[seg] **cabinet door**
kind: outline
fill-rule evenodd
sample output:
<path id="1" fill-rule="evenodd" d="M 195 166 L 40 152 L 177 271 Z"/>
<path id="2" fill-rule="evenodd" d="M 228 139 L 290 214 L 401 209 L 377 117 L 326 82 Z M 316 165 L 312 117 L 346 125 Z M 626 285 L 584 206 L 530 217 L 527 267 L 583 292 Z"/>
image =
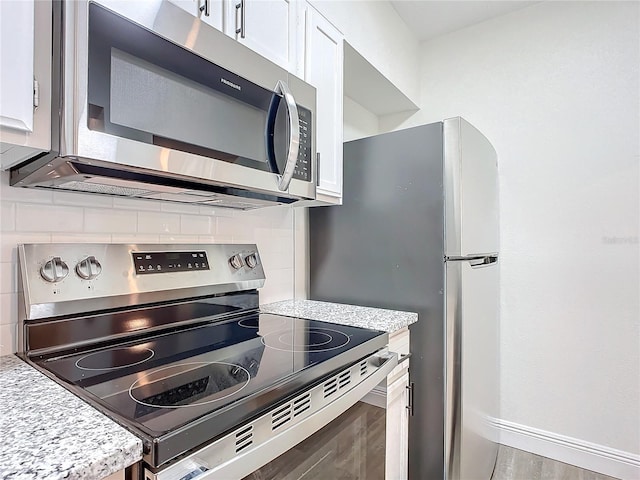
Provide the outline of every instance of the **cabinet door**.
<path id="1" fill-rule="evenodd" d="M 33 68 L 34 50 L 34 1 L 2 1 L 0 5 L 0 125 L 22 131 L 31 132 L 33 128 L 34 72 Z"/>
<path id="2" fill-rule="evenodd" d="M 305 27 L 306 32 L 305 65 L 305 80 L 317 89 L 316 135 L 319 158 L 318 177 L 318 193 L 340 198 L 342 194 L 343 125 L 343 35 L 312 7 L 308 6 L 306 10 Z"/>
<path id="3" fill-rule="evenodd" d="M 387 385 L 386 428 L 386 449 L 385 478 L 390 479 L 404 479 L 408 478 L 408 430 L 409 412 L 407 408 L 408 402 L 408 395 L 409 375 L 407 370 L 402 376 L 392 383 Z"/>
<path id="4" fill-rule="evenodd" d="M 293 0 L 226 0 L 226 16 L 225 33 L 290 72 L 295 73 L 295 35 L 297 12 L 297 2 Z"/>
<path id="5" fill-rule="evenodd" d="M 51 119 L 52 15 L 51 0 L 0 1 L 0 163 L 2 169 L 7 169 L 33 156 L 49 150 L 51 146 Z M 37 82 L 38 92 L 36 96 L 34 77 Z"/>
<path id="6" fill-rule="evenodd" d="M 223 30 L 223 0 L 168 0 L 172 3 L 194 16 L 199 18 L 206 23 L 221 31 Z"/>

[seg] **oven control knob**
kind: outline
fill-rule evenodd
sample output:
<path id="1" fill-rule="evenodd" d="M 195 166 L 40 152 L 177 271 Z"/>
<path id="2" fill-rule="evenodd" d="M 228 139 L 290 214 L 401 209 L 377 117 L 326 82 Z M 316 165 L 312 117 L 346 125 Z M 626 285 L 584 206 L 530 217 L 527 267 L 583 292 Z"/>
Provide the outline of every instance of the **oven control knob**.
<path id="1" fill-rule="evenodd" d="M 45 281 L 52 283 L 58 282 L 64 279 L 68 274 L 69 270 L 67 264 L 58 257 L 54 257 L 43 265 L 40 270 L 40 274 Z"/>
<path id="2" fill-rule="evenodd" d="M 245 262 L 247 266 L 251 269 L 255 268 L 256 267 L 258 263 L 257 258 L 255 253 L 253 253 L 245 257 Z"/>
<path id="3" fill-rule="evenodd" d="M 98 261 L 94 256 L 88 256 L 79 262 L 76 266 L 76 271 L 77 275 L 86 280 L 90 280 L 96 278 L 100 274 L 102 269 L 101 265 Z"/>
<path id="4" fill-rule="evenodd" d="M 240 254 L 235 254 L 229 259 L 229 263 L 233 269 L 234 268 L 236 270 L 240 269 L 243 265 L 243 263 L 242 258 Z"/>

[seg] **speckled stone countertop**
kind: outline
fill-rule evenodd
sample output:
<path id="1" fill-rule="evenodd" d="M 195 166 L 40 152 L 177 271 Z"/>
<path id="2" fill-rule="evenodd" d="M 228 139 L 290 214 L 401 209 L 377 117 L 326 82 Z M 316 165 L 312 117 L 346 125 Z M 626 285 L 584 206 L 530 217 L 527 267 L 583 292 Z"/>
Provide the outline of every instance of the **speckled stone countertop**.
<path id="1" fill-rule="evenodd" d="M 418 321 L 418 314 L 409 312 L 391 310 L 309 300 L 289 300 L 263 305 L 259 308 L 262 312 L 322 321 L 333 323 L 373 329 L 392 333 Z"/>
<path id="2" fill-rule="evenodd" d="M 35 479 L 100 479 L 118 471 L 142 459 L 142 444 L 141 440 L 14 355 L 0 357 L 0 479 L 22 480 Z"/>

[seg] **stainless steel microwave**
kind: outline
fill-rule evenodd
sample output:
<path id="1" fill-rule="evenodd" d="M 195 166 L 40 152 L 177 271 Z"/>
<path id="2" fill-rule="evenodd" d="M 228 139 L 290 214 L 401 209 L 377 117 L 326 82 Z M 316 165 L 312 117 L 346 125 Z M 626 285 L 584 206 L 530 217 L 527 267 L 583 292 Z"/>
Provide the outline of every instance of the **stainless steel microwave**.
<path id="1" fill-rule="evenodd" d="M 10 184 L 17 186 L 49 188 L 246 209 L 315 198 L 316 175 L 315 154 L 316 89 L 168 1 L 125 2 L 116 0 L 53 2 L 53 37 L 52 152 L 12 168 Z"/>

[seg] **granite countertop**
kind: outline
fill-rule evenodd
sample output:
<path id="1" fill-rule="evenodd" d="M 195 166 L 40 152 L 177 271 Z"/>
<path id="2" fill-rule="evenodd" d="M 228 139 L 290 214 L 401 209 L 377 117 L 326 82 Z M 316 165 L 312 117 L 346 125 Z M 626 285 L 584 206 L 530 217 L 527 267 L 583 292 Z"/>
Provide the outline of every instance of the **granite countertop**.
<path id="1" fill-rule="evenodd" d="M 116 472 L 142 459 L 142 444 L 141 440 L 17 357 L 11 355 L 0 357 L 0 479 L 99 479 Z"/>
<path id="2" fill-rule="evenodd" d="M 392 333 L 418 321 L 418 314 L 416 313 L 383 309 L 309 300 L 287 300 L 260 306 L 262 312 L 322 321 L 333 323 L 373 329 Z"/>

